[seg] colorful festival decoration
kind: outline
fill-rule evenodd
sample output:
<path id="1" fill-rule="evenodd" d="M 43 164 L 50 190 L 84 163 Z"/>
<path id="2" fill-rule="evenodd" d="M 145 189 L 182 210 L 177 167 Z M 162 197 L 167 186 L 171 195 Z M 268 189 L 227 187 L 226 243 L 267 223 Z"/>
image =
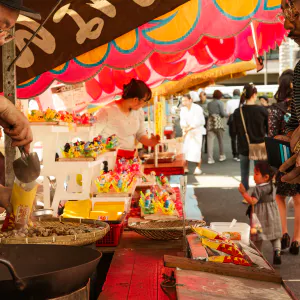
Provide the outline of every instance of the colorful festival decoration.
<path id="1" fill-rule="evenodd" d="M 120 93 L 124 84 L 133 77 L 143 80 L 152 87 L 156 87 L 166 81 L 178 80 L 192 73 L 198 73 L 227 64 L 231 64 L 239 61 L 250 61 L 255 53 L 253 36 L 250 23 L 254 25 L 255 37 L 260 55 L 277 45 L 280 45 L 285 33 L 280 15 L 280 0 L 257 0 L 253 1 L 245 0 L 234 1 L 222 0 L 191 0 L 172 11 L 104 45 L 77 57 L 56 68 L 19 85 L 18 90 L 18 98 L 27 98 L 35 96 L 46 90 L 49 86 L 55 80 L 69 84 L 86 81 L 86 90 L 95 102 L 104 102 L 112 99 L 112 96 Z"/>

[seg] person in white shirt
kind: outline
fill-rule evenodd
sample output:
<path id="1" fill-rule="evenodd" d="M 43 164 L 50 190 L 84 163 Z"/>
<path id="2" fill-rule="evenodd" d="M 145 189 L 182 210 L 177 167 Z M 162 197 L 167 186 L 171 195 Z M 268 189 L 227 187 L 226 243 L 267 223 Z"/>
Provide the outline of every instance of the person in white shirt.
<path id="1" fill-rule="evenodd" d="M 124 85 L 122 99 L 113 102 L 99 111 L 96 116 L 97 128 L 99 134 L 107 138 L 115 134 L 119 141 L 119 148 L 131 150 L 135 149 L 135 142 L 136 140 L 148 147 L 155 147 L 160 141 L 160 137 L 152 135 L 149 139 L 144 124 L 144 113 L 142 108 L 152 97 L 152 93 L 149 87 L 141 80 L 132 79 L 129 84 Z"/>
<path id="2" fill-rule="evenodd" d="M 183 106 L 180 113 L 180 125 L 182 129 L 183 133 L 184 141 L 183 152 L 185 155 L 186 162 L 185 167 L 185 172 L 189 173 L 188 166 L 188 161 L 197 163 L 197 166 L 194 172 L 195 175 L 202 175 L 201 166 L 201 158 L 202 142 L 203 136 L 206 132 L 205 127 L 204 129 L 205 121 L 203 110 L 199 105 L 193 103 L 192 97 L 188 94 L 183 97 L 182 102 Z"/>
<path id="3" fill-rule="evenodd" d="M 235 110 L 239 107 L 240 101 L 240 91 L 239 89 L 235 89 L 233 92 L 233 99 L 228 101 L 226 107 L 226 111 L 228 115 L 229 118 L 228 119 L 227 125 L 229 126 L 229 134 L 231 138 L 231 143 L 233 159 L 238 162 L 240 161 L 238 152 L 237 147 L 237 136 L 234 132 L 233 127 L 233 114 Z"/>

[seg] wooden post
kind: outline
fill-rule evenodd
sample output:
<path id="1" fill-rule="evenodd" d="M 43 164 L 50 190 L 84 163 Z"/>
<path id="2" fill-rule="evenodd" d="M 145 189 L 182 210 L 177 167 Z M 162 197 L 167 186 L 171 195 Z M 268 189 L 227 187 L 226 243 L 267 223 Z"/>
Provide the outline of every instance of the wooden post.
<path id="1" fill-rule="evenodd" d="M 15 57 L 16 55 L 15 44 L 15 40 L 14 40 L 2 46 L 2 62 L 3 82 L 3 86 L 4 96 L 7 98 L 15 105 L 16 101 L 16 69 L 15 65 L 11 67 L 10 71 L 8 71 L 8 67 Z M 12 187 L 14 182 L 15 177 L 13 169 L 13 162 L 15 159 L 16 153 L 16 149 L 11 147 L 11 138 L 5 135 L 5 183 L 7 187 Z M 11 29 L 11 34 L 14 35 L 14 29 Z"/>

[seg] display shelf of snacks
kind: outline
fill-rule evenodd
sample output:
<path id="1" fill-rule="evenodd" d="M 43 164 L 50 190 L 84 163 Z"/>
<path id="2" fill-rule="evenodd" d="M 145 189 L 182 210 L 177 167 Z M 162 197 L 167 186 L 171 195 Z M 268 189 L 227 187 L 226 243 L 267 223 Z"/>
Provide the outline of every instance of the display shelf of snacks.
<path id="1" fill-rule="evenodd" d="M 105 152 L 99 156 L 97 160 L 91 161 L 59 161 L 55 163 L 53 167 L 56 171 L 55 175 L 57 183 L 56 192 L 53 200 L 52 207 L 55 211 L 57 209 L 58 205 L 61 200 L 82 200 L 89 199 L 92 192 L 92 184 L 98 173 L 101 168 L 103 161 L 108 160 L 114 161 L 115 152 Z M 66 191 L 64 183 L 65 183 L 66 177 L 72 174 L 81 174 L 81 193 L 75 193 L 71 191 Z"/>
<path id="2" fill-rule="evenodd" d="M 74 124 L 80 127 L 91 127 L 95 123 L 95 119 L 93 115 L 86 113 L 82 115 L 74 113 L 70 113 L 66 111 L 58 111 L 49 108 L 45 111 L 37 110 L 32 110 L 28 115 L 29 122 L 33 125 L 52 125 L 69 126 L 70 124 Z"/>
<path id="3" fill-rule="evenodd" d="M 135 191 L 136 187 L 141 180 L 141 167 L 140 162 L 137 158 L 129 159 L 121 158 L 116 161 L 115 168 L 109 172 L 101 172 L 100 176 L 96 177 L 95 184 L 97 188 L 97 193 L 96 197 L 99 198 L 129 197 L 131 197 Z"/>
<path id="4" fill-rule="evenodd" d="M 144 220 L 177 220 L 181 219 L 183 214 L 181 197 L 180 193 L 180 189 L 178 187 L 172 188 L 169 183 L 167 178 L 163 175 L 159 176 L 155 176 L 155 174 L 151 174 L 152 178 L 145 176 L 149 179 L 155 180 L 155 182 L 142 182 L 144 183 L 138 185 L 134 196 L 131 202 L 131 207 L 130 211 L 127 216 L 127 223 L 130 224 L 134 222 L 138 222 Z M 150 183 L 147 187 L 146 183 Z"/>
<path id="5" fill-rule="evenodd" d="M 64 145 L 61 149 L 60 154 L 62 155 L 58 159 L 59 163 L 61 161 L 67 162 L 66 161 L 72 162 L 77 161 L 75 162 L 82 161 L 96 161 L 104 154 L 108 152 L 114 152 L 118 145 L 118 138 L 114 135 L 105 139 L 101 136 L 93 137 L 92 141 L 86 141 L 88 142 L 83 141 L 69 142 Z"/>

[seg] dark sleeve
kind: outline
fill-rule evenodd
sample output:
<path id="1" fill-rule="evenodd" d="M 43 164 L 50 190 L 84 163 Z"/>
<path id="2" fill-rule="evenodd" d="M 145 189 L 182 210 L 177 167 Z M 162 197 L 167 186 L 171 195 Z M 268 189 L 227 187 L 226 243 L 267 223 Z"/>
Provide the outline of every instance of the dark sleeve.
<path id="1" fill-rule="evenodd" d="M 267 135 L 268 131 L 268 110 L 266 108 L 262 107 L 263 111 L 264 125 L 265 132 Z"/>
<path id="2" fill-rule="evenodd" d="M 295 101 L 293 98 L 291 105 L 291 116 L 288 123 L 287 122 L 286 129 L 286 134 L 290 132 L 295 130 L 299 125 L 298 119 L 297 118 L 295 105 Z"/>

